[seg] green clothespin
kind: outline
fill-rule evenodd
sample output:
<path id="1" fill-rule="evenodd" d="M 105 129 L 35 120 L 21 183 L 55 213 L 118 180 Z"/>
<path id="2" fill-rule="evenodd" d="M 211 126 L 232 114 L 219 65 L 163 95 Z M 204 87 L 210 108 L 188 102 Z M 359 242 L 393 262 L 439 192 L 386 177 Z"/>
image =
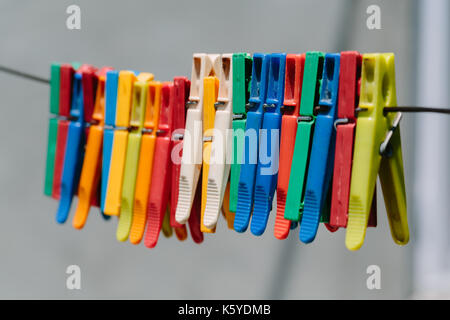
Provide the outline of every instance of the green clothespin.
<path id="1" fill-rule="evenodd" d="M 248 101 L 250 93 L 249 86 L 251 78 L 252 66 L 252 57 L 247 53 L 235 53 L 232 58 L 233 68 L 233 119 L 232 123 L 233 135 L 233 140 L 232 144 L 233 156 L 231 167 L 230 180 L 230 198 L 229 207 L 231 212 L 236 212 L 238 187 L 241 165 L 243 154 L 244 141 L 245 137 L 244 135 L 246 123 L 246 105 Z"/>
<path id="2" fill-rule="evenodd" d="M 294 221 L 300 221 L 304 198 L 304 190 L 308 166 L 311 141 L 315 120 L 314 108 L 318 101 L 322 76 L 322 72 L 324 56 L 324 52 L 307 52 L 306 55 L 300 109 L 300 117 L 299 117 L 295 143 L 288 188 L 284 218 Z"/>
<path id="3" fill-rule="evenodd" d="M 58 127 L 57 123 L 58 121 L 56 117 L 59 113 L 60 80 L 60 63 L 52 63 L 51 68 L 50 91 L 50 113 L 54 116 L 49 119 L 49 129 L 48 136 L 47 153 L 46 168 L 44 190 L 44 194 L 48 196 L 52 196 L 53 181 L 56 150 L 57 136 Z"/>

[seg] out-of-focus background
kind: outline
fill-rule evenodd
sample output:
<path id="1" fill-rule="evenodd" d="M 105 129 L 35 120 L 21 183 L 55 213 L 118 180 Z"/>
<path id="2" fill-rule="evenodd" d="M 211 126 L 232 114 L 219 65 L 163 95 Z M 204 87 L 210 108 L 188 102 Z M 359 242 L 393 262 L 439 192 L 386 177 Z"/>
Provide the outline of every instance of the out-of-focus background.
<path id="1" fill-rule="evenodd" d="M 155 250 L 115 241 L 116 218 L 106 223 L 93 208 L 83 231 L 74 230 L 69 222 L 61 226 L 55 222 L 56 202 L 43 196 L 43 189 L 47 136 L 49 88 L 43 84 L 0 73 L 0 298 L 52 298 L 75 299 L 81 298 L 244 299 L 356 298 L 360 299 L 450 297 L 450 217 L 449 213 L 450 175 L 450 117 L 441 115 L 404 115 L 401 125 L 411 234 L 411 243 L 399 248 L 391 239 L 381 192 L 378 192 L 378 228 L 368 230 L 364 246 L 359 252 L 348 252 L 344 245 L 345 230 L 330 234 L 322 225 L 314 243 L 306 246 L 298 241 L 298 229 L 283 242 L 273 238 L 273 214 L 265 234 L 261 238 L 228 230 L 221 219 L 216 234 L 206 236 L 203 244 L 197 245 L 190 240 L 181 243 L 175 238 L 161 238 Z M 169 80 L 178 75 L 190 76 L 192 53 L 197 52 L 223 53 L 236 52 L 276 52 L 299 53 L 311 50 L 331 52 L 350 50 L 365 52 L 395 52 L 398 105 L 449 106 L 449 26 L 450 4 L 445 0 L 358 1 L 346 0 L 299 1 L 275 0 L 99 1 L 23 1 L 3 0 L 0 4 L 0 64 L 49 78 L 50 63 L 78 61 L 96 65 L 153 72 L 158 80 Z M 81 267 L 81 290 L 66 290 L 66 267 L 75 264 Z M 68 30 L 66 8 L 73 3 L 81 7 L 81 30 Z M 381 30 L 369 30 L 366 25 L 368 6 L 374 4 L 381 8 Z M 366 268 L 377 264 L 381 269 L 381 290 L 368 290 Z"/>

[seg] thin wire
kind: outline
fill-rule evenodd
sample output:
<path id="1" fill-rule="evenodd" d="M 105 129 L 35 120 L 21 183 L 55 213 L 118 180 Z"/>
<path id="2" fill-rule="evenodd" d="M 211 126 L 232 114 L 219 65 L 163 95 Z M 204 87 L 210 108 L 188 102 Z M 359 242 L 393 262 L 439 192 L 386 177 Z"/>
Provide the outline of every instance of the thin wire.
<path id="1" fill-rule="evenodd" d="M 384 111 L 385 113 L 392 112 L 408 112 L 412 113 L 423 112 L 428 112 L 437 113 L 450 114 L 450 109 L 442 108 L 428 107 L 408 106 L 396 106 L 398 107 L 393 107 L 385 108 Z"/>
<path id="2" fill-rule="evenodd" d="M 27 73 L 17 70 L 0 65 L 0 71 L 20 77 L 35 81 L 48 84 L 50 83 L 50 80 L 49 79 L 37 76 Z"/>

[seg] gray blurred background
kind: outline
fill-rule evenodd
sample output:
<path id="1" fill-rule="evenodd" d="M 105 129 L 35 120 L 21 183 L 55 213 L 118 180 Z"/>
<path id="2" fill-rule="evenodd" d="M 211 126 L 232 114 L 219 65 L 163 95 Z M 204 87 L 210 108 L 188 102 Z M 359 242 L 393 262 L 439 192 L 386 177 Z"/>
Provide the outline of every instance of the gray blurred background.
<path id="1" fill-rule="evenodd" d="M 105 223 L 96 210 L 92 209 L 85 228 L 81 231 L 74 230 L 69 222 L 59 226 L 55 221 L 57 202 L 43 195 L 48 115 L 49 89 L 46 85 L 0 73 L 0 217 L 0 298 L 56 298 L 69 299 L 92 298 L 209 299 L 265 299 L 338 298 L 355 299 L 450 297 L 450 242 L 447 230 L 449 226 L 449 133 L 450 116 L 405 114 L 401 124 L 411 233 L 411 243 L 404 247 L 395 245 L 390 235 L 382 197 L 379 191 L 378 228 L 368 230 L 364 247 L 358 252 L 348 252 L 344 246 L 345 230 L 330 234 L 322 225 L 315 242 L 309 245 L 300 244 L 296 229 L 285 242 L 273 238 L 273 214 L 265 235 L 257 237 L 228 230 L 222 217 L 215 235 L 206 235 L 202 245 L 161 237 L 155 250 L 115 241 L 116 218 Z M 49 78 L 50 62 L 80 62 L 153 72 L 158 80 L 169 80 L 178 75 L 190 76 L 192 53 L 197 52 L 278 52 L 299 53 L 311 50 L 328 51 L 357 50 L 361 52 L 394 52 L 396 56 L 396 79 L 399 105 L 448 106 L 449 72 L 449 5 L 447 0 L 421 1 L 335 1 L 239 0 L 220 1 L 202 0 L 180 1 L 24 1 L 2 0 L 0 4 L 0 64 Z M 81 30 L 67 30 L 66 25 L 66 9 L 71 3 L 81 6 Z M 66 290 L 66 267 L 73 264 L 81 266 L 81 290 Z M 366 9 L 371 3 L 381 7 L 381 30 L 368 30 Z M 366 269 L 370 264 L 381 267 L 381 290 L 368 290 Z"/>

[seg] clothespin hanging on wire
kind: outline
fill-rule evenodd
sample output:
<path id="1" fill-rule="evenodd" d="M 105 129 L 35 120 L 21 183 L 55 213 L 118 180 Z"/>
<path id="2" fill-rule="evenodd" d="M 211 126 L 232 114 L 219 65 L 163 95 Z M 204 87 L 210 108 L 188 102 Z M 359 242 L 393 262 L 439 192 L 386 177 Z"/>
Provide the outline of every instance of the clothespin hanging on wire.
<path id="1" fill-rule="evenodd" d="M 254 189 L 258 156 L 259 134 L 262 124 L 264 108 L 263 107 L 266 97 L 268 76 L 270 56 L 267 54 L 255 53 L 253 57 L 252 76 L 249 103 L 247 110 L 247 118 L 245 130 L 244 156 L 244 160 L 241 167 L 238 189 L 238 195 L 237 208 L 234 223 L 234 229 L 238 232 L 245 232 L 248 227 L 253 206 Z"/>
<path id="2" fill-rule="evenodd" d="M 286 239 L 289 233 L 291 226 L 291 220 L 285 219 L 284 214 L 286 202 L 286 196 L 288 191 L 289 179 L 297 129 L 297 121 L 299 114 L 303 75 L 305 62 L 305 54 L 287 54 L 286 59 L 285 85 L 284 102 L 281 110 L 282 116 L 279 162 L 279 167 L 277 189 L 277 210 L 274 229 L 274 234 L 277 239 Z"/>
<path id="3" fill-rule="evenodd" d="M 123 171 L 123 179 L 121 196 L 120 215 L 116 235 L 117 241 L 125 241 L 128 239 L 132 223 L 136 181 L 139 162 L 142 136 L 142 132 L 144 124 L 148 93 L 149 84 L 154 78 L 153 74 L 147 73 L 142 73 L 138 75 L 137 81 L 133 83 L 131 111 L 129 115 L 129 125 L 130 131 L 128 134 L 128 139 L 126 148 L 125 165 Z"/>
<path id="4" fill-rule="evenodd" d="M 162 83 L 158 81 L 144 82 L 141 87 L 143 91 L 140 96 L 141 101 L 144 105 L 145 111 L 138 165 L 134 198 L 133 213 L 130 234 L 130 242 L 136 244 L 140 243 L 143 237 L 147 220 L 147 209 L 153 166 L 156 140 L 160 114 Z"/>
<path id="5" fill-rule="evenodd" d="M 244 133 L 246 125 L 246 107 L 248 103 L 250 95 L 250 83 L 252 71 L 252 57 L 246 53 L 235 53 L 233 56 L 233 101 L 232 105 L 233 111 L 232 130 L 233 128 L 232 147 L 232 153 L 233 157 L 231 165 L 229 194 L 229 210 L 234 213 L 236 212 L 237 204 L 238 185 L 239 181 L 243 156 L 244 143 L 245 137 Z"/>
<path id="6" fill-rule="evenodd" d="M 59 200 L 61 192 L 61 181 L 64 162 L 64 158 L 66 149 L 67 135 L 70 122 L 69 119 L 72 100 L 72 86 L 75 69 L 71 64 L 63 64 L 60 66 L 59 77 L 60 84 L 59 95 L 59 105 L 57 121 L 57 127 L 56 144 L 53 177 L 52 194 L 52 198 Z M 56 110 L 55 105 L 53 107 L 55 112 Z"/>
<path id="7" fill-rule="evenodd" d="M 147 73 L 141 73 L 137 77 L 133 71 L 124 70 L 119 72 L 117 95 L 117 102 L 115 120 L 115 126 L 112 150 L 110 159 L 108 179 L 104 210 L 105 215 L 119 216 L 121 204 L 121 199 L 123 182 L 129 132 L 128 132 L 131 109 L 132 107 L 133 89 L 135 81 L 145 81 L 145 79 L 152 80 L 154 75 Z"/>
<path id="8" fill-rule="evenodd" d="M 371 208 L 377 175 L 379 175 L 389 221 L 392 237 L 397 244 L 403 245 L 409 242 L 409 232 L 407 218 L 406 200 L 401 143 L 399 124 L 401 113 L 392 114 L 392 113 L 385 114 L 384 109 L 397 106 L 395 82 L 395 65 L 393 53 L 378 54 L 363 54 L 359 108 L 356 131 L 350 191 L 349 209 L 346 236 L 346 247 L 351 250 L 358 250 L 363 244 Z"/>
<path id="9" fill-rule="evenodd" d="M 50 111 L 51 117 L 49 120 L 49 126 L 47 148 L 46 169 L 45 173 L 44 194 L 48 196 L 52 196 L 53 186 L 54 174 L 56 151 L 57 140 L 58 126 L 59 104 L 60 98 L 60 63 L 52 63 L 51 67 L 50 88 Z"/>
<path id="10" fill-rule="evenodd" d="M 209 165 L 209 171 L 205 170 L 206 182 L 206 202 L 203 223 L 207 228 L 212 229 L 216 226 L 222 205 L 230 171 L 230 162 L 228 158 L 231 153 L 231 140 L 228 136 L 232 124 L 233 70 L 233 54 L 223 54 L 221 57 L 221 68 L 217 101 L 214 106 L 215 110 L 214 128 L 211 145 L 211 155 L 214 159 Z"/>
<path id="11" fill-rule="evenodd" d="M 89 65 L 82 65 L 75 74 L 73 84 L 72 101 L 70 115 L 73 119 L 70 122 L 67 134 L 67 139 L 64 158 L 64 162 L 61 180 L 61 195 L 56 218 L 58 223 L 64 223 L 67 219 L 75 192 L 77 190 L 84 156 L 85 132 L 85 125 L 91 121 L 95 102 L 95 95 L 97 84 L 96 68 Z"/>
<path id="12" fill-rule="evenodd" d="M 180 171 L 179 190 L 176 213 L 176 221 L 181 224 L 185 224 L 188 220 L 190 215 L 201 171 L 202 163 L 202 156 L 203 136 L 202 127 L 204 103 L 203 102 L 204 96 L 203 79 L 208 76 L 220 74 L 220 55 L 216 54 L 210 54 L 198 53 L 193 55 L 193 59 L 189 100 L 187 103 L 188 107 L 186 118 L 185 134 L 183 138 L 183 151 Z"/>
<path id="13" fill-rule="evenodd" d="M 173 82 L 165 82 L 162 86 L 160 116 L 155 146 L 154 163 L 152 173 L 150 191 L 148 196 L 147 215 L 147 229 L 144 240 L 145 245 L 149 248 L 154 248 L 157 244 L 165 215 L 168 215 L 170 227 L 170 208 L 167 212 L 170 197 L 171 169 L 171 143 L 173 116 L 173 111 L 175 99 L 175 90 Z"/>
<path id="14" fill-rule="evenodd" d="M 338 118 L 335 122 L 336 134 L 336 145 L 335 149 L 331 204 L 330 217 L 330 221 L 328 226 L 330 230 L 336 230 L 340 227 L 346 228 L 347 224 L 350 184 L 355 130 L 356 126 L 356 114 L 355 110 L 358 106 L 362 56 L 359 52 L 353 51 L 341 52 L 340 64 L 338 106 L 337 113 Z M 368 227 L 376 227 L 376 195 L 374 194 L 372 202 L 372 209 L 370 215 Z"/>
<path id="15" fill-rule="evenodd" d="M 251 232 L 255 235 L 262 235 L 266 228 L 269 215 L 272 209 L 273 198 L 277 183 L 279 159 L 279 145 L 280 137 L 279 132 L 281 128 L 281 105 L 283 104 L 284 96 L 285 70 L 286 54 L 282 53 L 274 53 L 269 56 L 269 70 L 268 77 L 267 94 L 264 105 L 262 128 L 260 136 L 258 163 L 256 173 L 254 197 L 254 205 L 251 226 Z"/>
<path id="16" fill-rule="evenodd" d="M 74 228 L 80 229 L 84 226 L 87 219 L 92 200 L 96 197 L 100 180 L 101 166 L 101 157 L 102 151 L 104 118 L 105 102 L 105 90 L 106 72 L 113 69 L 109 67 L 103 67 L 98 73 L 98 81 L 95 99 L 95 104 L 92 117 L 92 123 L 90 127 L 86 145 L 85 155 L 81 172 L 78 194 L 79 199 L 76 211 L 72 223 Z"/>
<path id="17" fill-rule="evenodd" d="M 114 130 L 116 118 L 117 94 L 119 74 L 119 71 L 115 70 L 111 70 L 106 73 L 105 92 L 105 120 L 103 137 L 102 158 L 101 187 L 101 200 L 100 207 L 102 212 L 104 212 L 109 179 L 110 165 L 114 139 Z"/>
<path id="18" fill-rule="evenodd" d="M 207 219 L 206 220 L 213 227 L 208 227 L 205 225 L 205 215 L 207 195 L 208 187 L 208 183 L 213 135 L 213 131 L 215 119 L 215 107 L 217 100 L 219 85 L 219 79 L 215 75 L 204 77 L 204 90 L 203 103 L 204 107 L 203 112 L 203 161 L 202 166 L 201 211 L 201 232 L 215 233 L 215 224 L 212 224 L 211 218 Z M 217 194 L 217 198 L 219 198 L 221 194 Z"/>
<path id="19" fill-rule="evenodd" d="M 339 84 L 340 54 L 336 53 L 327 53 L 324 60 L 319 105 L 320 108 L 316 118 L 310 154 L 309 167 L 307 175 L 305 191 L 303 213 L 300 228 L 300 240 L 305 243 L 310 243 L 315 239 L 320 219 L 329 220 L 329 209 L 325 204 L 327 199 L 327 195 L 331 189 L 331 180 L 333 172 L 335 137 L 334 122 L 337 117 L 337 108 Z"/>
<path id="20" fill-rule="evenodd" d="M 304 190 L 308 168 L 310 147 L 315 121 L 314 107 L 319 95 L 322 78 L 322 73 L 324 54 L 321 52 L 306 52 L 300 107 L 300 115 L 298 119 L 298 123 L 290 174 L 284 218 L 294 221 L 300 221 L 300 214 L 303 206 Z"/>
<path id="21" fill-rule="evenodd" d="M 171 185 L 170 212 L 170 222 L 171 226 L 178 230 L 185 225 L 179 224 L 176 220 L 176 211 L 179 189 L 179 183 L 184 132 L 186 111 L 185 106 L 189 96 L 190 84 L 190 80 L 184 77 L 174 77 L 174 88 L 175 92 L 173 114 L 173 126 L 171 154 L 172 158 Z M 203 234 L 200 229 L 200 204 L 201 200 L 198 196 L 194 201 L 188 221 L 191 236 L 194 242 L 199 243 L 203 242 Z M 174 161 L 176 157 L 179 161 Z M 197 201 L 199 205 L 195 205 Z"/>

